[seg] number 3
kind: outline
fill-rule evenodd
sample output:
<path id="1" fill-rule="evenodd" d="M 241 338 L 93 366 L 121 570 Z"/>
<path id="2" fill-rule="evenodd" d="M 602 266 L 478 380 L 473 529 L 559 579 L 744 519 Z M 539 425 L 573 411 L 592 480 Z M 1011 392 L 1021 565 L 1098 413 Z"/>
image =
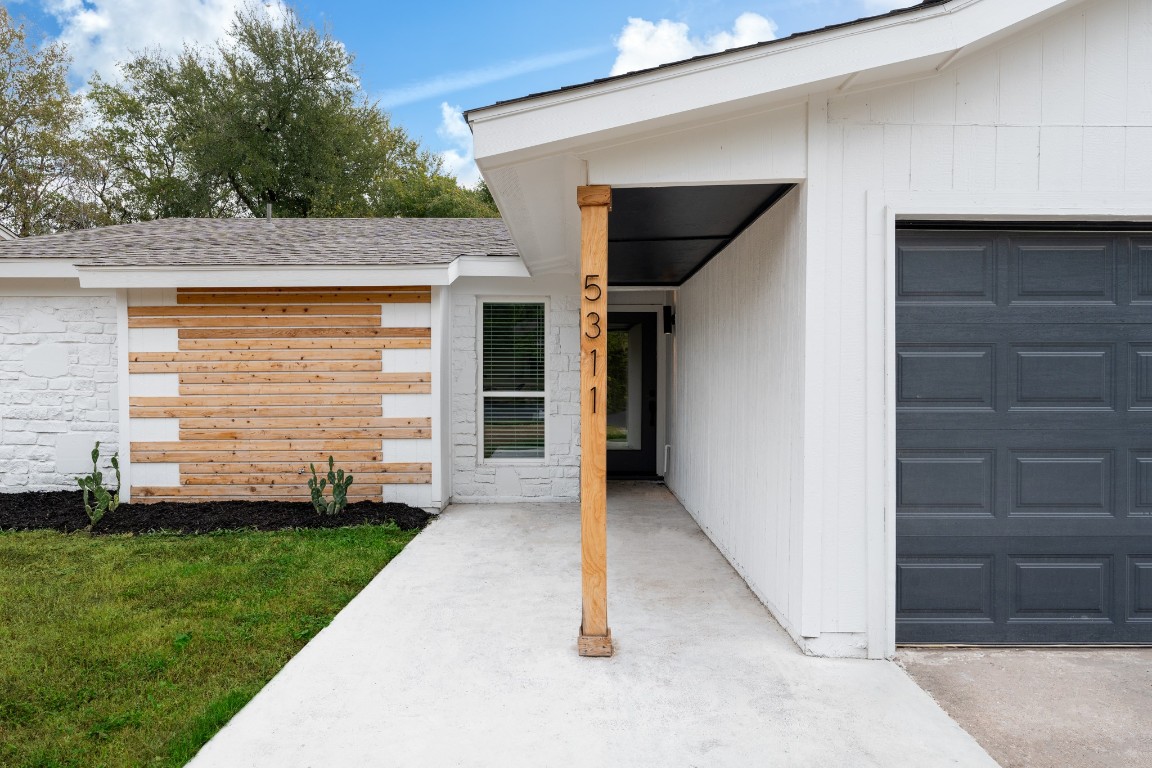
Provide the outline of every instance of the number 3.
<path id="1" fill-rule="evenodd" d="M 600 316 L 597 312 L 589 312 L 586 317 L 588 318 L 591 327 L 590 329 L 585 331 L 585 336 L 590 339 L 596 339 L 601 335 Z M 595 328 L 595 332 L 594 334 L 590 332 L 591 328 Z"/>

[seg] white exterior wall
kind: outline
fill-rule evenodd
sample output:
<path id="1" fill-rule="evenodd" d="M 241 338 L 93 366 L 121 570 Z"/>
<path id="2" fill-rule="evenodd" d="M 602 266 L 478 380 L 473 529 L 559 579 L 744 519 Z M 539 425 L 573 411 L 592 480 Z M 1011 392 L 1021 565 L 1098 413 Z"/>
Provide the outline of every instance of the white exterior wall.
<path id="1" fill-rule="evenodd" d="M 804 247 L 804 192 L 799 188 L 790 193 L 678 290 L 672 361 L 672 402 L 669 408 L 669 440 L 672 446 L 667 484 L 729 561 L 798 641 L 801 605 L 800 546 L 802 542 L 803 441 Z"/>
<path id="2" fill-rule="evenodd" d="M 696 184 L 730 183 L 734 181 L 797 180 L 804 178 L 806 171 L 806 104 L 800 103 L 722 121 L 712 121 L 705 125 L 680 130 L 587 153 L 581 157 L 587 164 L 589 183 L 627 186 L 690 183 Z"/>
<path id="3" fill-rule="evenodd" d="M 43 490 L 78 490 L 75 477 L 91 472 L 90 453 L 96 440 L 101 442 L 101 470 L 110 475 L 109 457 L 118 450 L 117 337 L 117 307 L 115 295 L 78 289 L 74 281 L 32 282 L 22 288 L 14 280 L 0 289 L 0 492 Z"/>
<path id="4" fill-rule="evenodd" d="M 821 633 L 868 633 L 871 656 L 894 650 L 891 573 L 894 542 L 891 494 L 894 417 L 886 374 L 891 342 L 891 217 L 913 207 L 920 218 L 1010 218 L 1024 208 L 1040 218 L 1101 218 L 1139 209 L 1152 190 L 1152 4 L 1146 0 L 1101 0 L 1064 14 L 987 49 L 965 56 L 933 77 L 879 89 L 812 99 L 809 140 L 823 151 L 812 165 L 811 188 L 822 191 L 812 201 L 809 230 L 825 233 L 809 254 L 809 280 L 820 303 L 809 305 L 808 358 L 817 364 L 806 383 L 810 423 L 805 439 L 812 466 L 810 503 L 819 527 L 821 595 L 818 620 Z"/>
<path id="5" fill-rule="evenodd" d="M 532 279 L 460 279 L 448 289 L 451 308 L 450 327 L 450 393 L 452 474 L 451 501 L 458 503 L 529 501 L 576 501 L 579 494 L 579 306 L 578 281 L 574 275 Z M 480 303 L 487 299 L 545 300 L 546 304 L 546 394 L 545 459 L 537 460 L 486 462 L 481 457 L 477 419 L 482 412 L 479 396 L 479 341 Z"/>

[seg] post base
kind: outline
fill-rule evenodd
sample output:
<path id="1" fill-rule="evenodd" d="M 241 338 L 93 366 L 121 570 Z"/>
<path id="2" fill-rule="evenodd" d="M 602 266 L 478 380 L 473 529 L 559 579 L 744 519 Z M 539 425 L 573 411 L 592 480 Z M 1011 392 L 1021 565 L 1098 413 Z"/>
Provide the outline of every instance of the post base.
<path id="1" fill-rule="evenodd" d="M 606 635 L 587 635 L 583 633 L 583 629 L 581 626 L 581 632 L 578 639 L 578 652 L 580 656 L 591 657 L 611 657 L 614 652 L 610 629 L 608 629 Z"/>

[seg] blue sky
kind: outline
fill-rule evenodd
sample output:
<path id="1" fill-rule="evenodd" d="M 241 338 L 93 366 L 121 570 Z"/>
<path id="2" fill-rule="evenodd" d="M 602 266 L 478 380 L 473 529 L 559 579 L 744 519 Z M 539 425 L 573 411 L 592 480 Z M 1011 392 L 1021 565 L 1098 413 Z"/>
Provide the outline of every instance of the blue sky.
<path id="1" fill-rule="evenodd" d="M 444 155 L 446 164 L 467 182 L 474 178 L 468 135 L 455 110 L 470 108 L 686 56 L 840 22 L 910 4 L 916 0 L 586 0 L 581 3 L 516 0 L 436 3 L 388 0 L 303 0 L 292 4 L 305 20 L 324 25 L 354 53 L 366 92 L 379 99 L 394 118 L 427 147 Z M 7 8 L 26 24 L 34 39 L 63 39 L 74 53 L 73 84 L 80 88 L 94 69 L 114 77 L 114 63 L 143 48 L 177 50 L 183 40 L 206 44 L 219 35 L 242 0 L 6 0 Z"/>

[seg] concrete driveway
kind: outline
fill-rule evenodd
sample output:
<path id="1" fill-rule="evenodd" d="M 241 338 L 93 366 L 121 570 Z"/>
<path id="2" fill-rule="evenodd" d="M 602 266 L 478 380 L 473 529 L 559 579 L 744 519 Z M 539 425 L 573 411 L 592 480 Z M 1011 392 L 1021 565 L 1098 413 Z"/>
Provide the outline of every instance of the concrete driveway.
<path id="1" fill-rule="evenodd" d="M 1152 768 L 1152 649 L 984 649 L 907 649 L 897 657 L 915 679 L 1006 768 L 1116 768 Z"/>
<path id="2" fill-rule="evenodd" d="M 195 768 L 385 766 L 630 766 L 761 766 L 810 768 L 996 766 L 995 762 L 893 662 L 805 658 L 668 492 L 659 486 L 635 485 L 612 489 L 609 502 L 609 617 L 618 652 L 612 659 L 578 658 L 575 648 L 579 619 L 579 512 L 575 505 L 500 505 L 451 507 L 369 584 L 190 764 Z"/>

